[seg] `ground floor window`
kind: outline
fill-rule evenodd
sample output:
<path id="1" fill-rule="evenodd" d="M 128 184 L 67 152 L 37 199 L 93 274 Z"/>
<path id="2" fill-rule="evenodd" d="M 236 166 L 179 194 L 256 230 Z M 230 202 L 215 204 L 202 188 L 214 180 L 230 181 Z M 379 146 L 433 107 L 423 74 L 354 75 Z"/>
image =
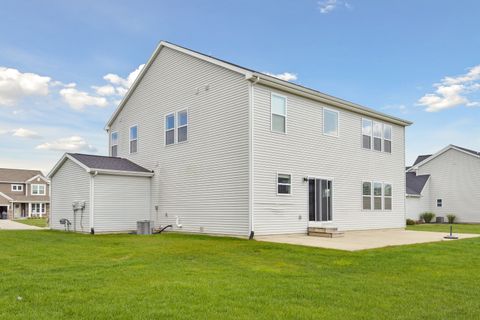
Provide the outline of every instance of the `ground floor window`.
<path id="1" fill-rule="evenodd" d="M 291 175 L 289 174 L 279 174 L 281 173 L 277 174 L 277 193 L 278 195 L 285 194 L 291 194 Z"/>
<path id="2" fill-rule="evenodd" d="M 392 185 L 388 183 L 376 182 L 362 182 L 362 210 L 392 210 Z"/>
<path id="3" fill-rule="evenodd" d="M 45 212 L 45 203 L 32 203 L 31 208 L 32 215 L 33 214 L 44 214 Z"/>

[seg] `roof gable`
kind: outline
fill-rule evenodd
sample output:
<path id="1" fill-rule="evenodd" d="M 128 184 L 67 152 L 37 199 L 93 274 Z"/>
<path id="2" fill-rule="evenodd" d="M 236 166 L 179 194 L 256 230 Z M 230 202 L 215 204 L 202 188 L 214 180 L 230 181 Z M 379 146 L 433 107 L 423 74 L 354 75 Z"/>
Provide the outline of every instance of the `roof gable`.
<path id="1" fill-rule="evenodd" d="M 129 99 L 160 52 L 162 48 L 166 47 L 186 54 L 244 75 L 246 80 L 252 81 L 256 83 L 259 82 L 266 85 L 283 90 L 315 100 L 344 109 L 400 125 L 405 126 L 412 124 L 412 122 L 391 116 L 381 112 L 338 98 L 325 94 L 316 90 L 283 80 L 274 77 L 263 73 L 234 64 L 230 62 L 213 57 L 193 50 L 170 43 L 165 41 L 161 41 L 123 98 L 105 126 L 105 130 L 108 130 Z"/>
<path id="2" fill-rule="evenodd" d="M 407 172 L 411 172 L 418 169 L 421 166 L 436 158 L 449 150 L 456 150 L 465 154 L 476 157 L 476 158 L 480 159 L 480 152 L 478 152 L 468 149 L 454 145 L 451 145 L 451 144 L 434 154 L 427 157 L 428 156 L 419 156 L 415 162 L 413 166 L 410 167 L 407 171 Z M 422 161 L 418 161 L 421 157 L 425 157 L 424 159 L 420 159 Z"/>
<path id="3" fill-rule="evenodd" d="M 430 175 L 419 175 L 417 176 L 415 172 L 407 172 L 406 175 L 406 194 L 411 195 L 421 195 L 423 189 L 427 182 L 430 177 Z"/>

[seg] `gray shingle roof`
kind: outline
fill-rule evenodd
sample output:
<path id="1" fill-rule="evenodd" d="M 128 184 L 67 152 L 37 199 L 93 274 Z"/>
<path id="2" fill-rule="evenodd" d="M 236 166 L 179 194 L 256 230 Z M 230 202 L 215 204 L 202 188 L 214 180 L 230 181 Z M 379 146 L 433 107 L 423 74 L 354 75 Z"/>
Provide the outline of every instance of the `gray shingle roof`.
<path id="1" fill-rule="evenodd" d="M 152 172 L 145 168 L 140 166 L 129 160 L 124 158 L 104 156 L 90 155 L 86 154 L 72 153 L 68 153 L 68 154 L 86 166 L 91 169 L 110 170 L 124 171 L 135 172 Z"/>
<path id="2" fill-rule="evenodd" d="M 407 172 L 406 175 L 406 193 L 412 195 L 420 195 L 424 187 L 430 176 L 431 175 L 418 175 L 417 176 L 415 172 Z"/>
<path id="3" fill-rule="evenodd" d="M 419 163 L 423 161 L 431 156 L 431 154 L 429 155 L 422 155 L 418 156 L 413 165 L 414 166 Z"/>
<path id="4" fill-rule="evenodd" d="M 462 150 L 466 152 L 471 153 L 471 154 L 480 156 L 480 152 L 475 151 L 470 149 L 465 148 L 454 145 L 451 145 L 454 147 Z"/>
<path id="5" fill-rule="evenodd" d="M 14 169 L 3 168 L 0 168 L 0 181 L 17 182 L 24 182 L 37 175 L 44 177 L 43 173 L 41 171 L 37 170 Z"/>

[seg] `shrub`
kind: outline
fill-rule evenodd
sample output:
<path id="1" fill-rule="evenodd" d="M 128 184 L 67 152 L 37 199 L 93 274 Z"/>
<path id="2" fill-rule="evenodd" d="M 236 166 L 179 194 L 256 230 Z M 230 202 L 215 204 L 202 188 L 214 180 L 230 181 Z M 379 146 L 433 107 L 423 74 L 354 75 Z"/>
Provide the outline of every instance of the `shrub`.
<path id="1" fill-rule="evenodd" d="M 456 218 L 457 217 L 453 214 L 447 214 L 446 216 L 449 224 L 453 224 L 455 222 Z"/>
<path id="2" fill-rule="evenodd" d="M 420 218 L 424 221 L 426 222 L 424 223 L 430 223 L 433 219 L 435 216 L 436 215 L 432 212 L 423 212 L 420 216 Z"/>
<path id="3" fill-rule="evenodd" d="M 407 225 L 415 225 L 416 224 L 414 220 L 411 219 L 407 219 L 406 222 Z"/>

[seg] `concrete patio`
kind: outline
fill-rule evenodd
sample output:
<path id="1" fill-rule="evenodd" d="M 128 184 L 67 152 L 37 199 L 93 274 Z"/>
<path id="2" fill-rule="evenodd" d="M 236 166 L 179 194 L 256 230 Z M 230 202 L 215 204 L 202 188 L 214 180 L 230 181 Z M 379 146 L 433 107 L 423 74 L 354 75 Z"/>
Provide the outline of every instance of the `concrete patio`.
<path id="1" fill-rule="evenodd" d="M 332 249 L 350 251 L 354 251 L 393 246 L 443 241 L 456 241 L 454 240 L 443 239 L 448 233 L 436 232 L 410 231 L 399 229 L 389 229 L 387 230 L 355 231 L 345 232 L 345 236 L 340 238 L 325 238 L 303 235 L 282 235 L 260 236 L 254 238 L 258 241 L 273 242 Z M 480 234 L 454 234 L 460 239 L 464 239 L 476 237 L 480 237 Z"/>

